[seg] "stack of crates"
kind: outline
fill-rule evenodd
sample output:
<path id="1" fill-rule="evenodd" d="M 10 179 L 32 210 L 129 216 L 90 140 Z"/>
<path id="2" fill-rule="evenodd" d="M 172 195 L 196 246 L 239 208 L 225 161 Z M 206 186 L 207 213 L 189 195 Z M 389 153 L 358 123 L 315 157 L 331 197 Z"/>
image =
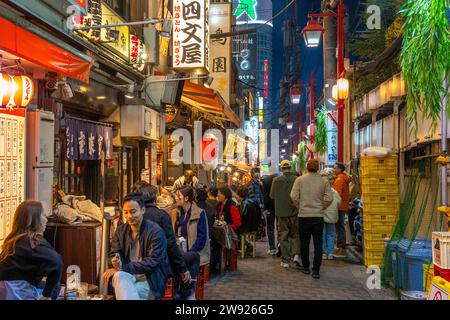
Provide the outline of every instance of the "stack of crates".
<path id="1" fill-rule="evenodd" d="M 395 155 L 384 157 L 365 156 L 361 158 L 361 168 L 362 172 L 361 177 L 362 186 L 363 214 L 363 219 L 364 237 L 363 241 L 365 266 L 377 265 L 379 266 L 383 265 L 384 245 L 384 239 L 391 236 L 399 215 L 400 201 L 398 178 L 398 157 Z"/>

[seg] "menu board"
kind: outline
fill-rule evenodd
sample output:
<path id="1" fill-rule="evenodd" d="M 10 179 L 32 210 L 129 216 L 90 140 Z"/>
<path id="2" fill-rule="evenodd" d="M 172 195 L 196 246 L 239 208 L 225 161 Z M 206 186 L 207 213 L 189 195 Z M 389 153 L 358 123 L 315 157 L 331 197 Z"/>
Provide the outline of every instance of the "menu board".
<path id="1" fill-rule="evenodd" d="M 0 110 L 0 245 L 11 230 L 15 209 L 25 198 L 25 109 L 16 109 L 12 111 Z"/>

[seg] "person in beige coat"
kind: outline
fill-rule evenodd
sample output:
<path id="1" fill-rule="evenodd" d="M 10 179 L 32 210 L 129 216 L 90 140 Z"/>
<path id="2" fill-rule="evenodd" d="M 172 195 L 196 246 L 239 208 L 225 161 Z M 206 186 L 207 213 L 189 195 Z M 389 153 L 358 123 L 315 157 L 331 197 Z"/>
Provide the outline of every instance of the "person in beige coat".
<path id="1" fill-rule="evenodd" d="M 329 182 L 321 177 L 318 173 L 319 167 L 319 162 L 315 159 L 310 159 L 307 164 L 307 174 L 296 179 L 291 191 L 290 196 L 294 204 L 298 209 L 300 239 L 301 247 L 301 254 L 302 266 L 299 270 L 305 274 L 310 274 L 309 246 L 312 236 L 314 245 L 314 256 L 312 272 L 312 276 L 315 280 L 320 278 L 320 268 L 322 260 L 322 241 L 324 221 L 324 210 L 333 202 L 333 194 Z"/>

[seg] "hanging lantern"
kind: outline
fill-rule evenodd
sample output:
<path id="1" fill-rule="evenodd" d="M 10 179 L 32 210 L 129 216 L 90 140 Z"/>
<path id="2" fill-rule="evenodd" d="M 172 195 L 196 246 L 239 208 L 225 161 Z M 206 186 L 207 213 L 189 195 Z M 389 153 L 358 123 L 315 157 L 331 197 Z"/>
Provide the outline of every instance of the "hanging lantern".
<path id="1" fill-rule="evenodd" d="M 291 103 L 294 104 L 298 104 L 300 103 L 301 93 L 298 87 L 294 86 L 291 90 L 290 94 L 291 98 Z"/>
<path id="2" fill-rule="evenodd" d="M 0 73 L 0 106 L 9 108 L 18 107 L 25 107 L 29 104 L 32 99 L 34 92 L 34 84 L 31 78 L 25 75 L 15 76 L 11 76 L 4 73 Z"/>
<path id="3" fill-rule="evenodd" d="M 306 27 L 302 30 L 302 34 L 304 38 L 305 43 L 307 47 L 317 47 L 319 46 L 321 37 L 325 30 L 315 19 L 310 19 L 308 22 Z"/>
<path id="4" fill-rule="evenodd" d="M 344 78 L 340 78 L 337 82 L 337 94 L 339 99 L 347 99 L 349 95 L 349 84 L 348 80 Z"/>
<path id="5" fill-rule="evenodd" d="M 337 85 L 333 85 L 332 90 L 332 97 L 334 100 L 338 100 L 338 89 Z"/>

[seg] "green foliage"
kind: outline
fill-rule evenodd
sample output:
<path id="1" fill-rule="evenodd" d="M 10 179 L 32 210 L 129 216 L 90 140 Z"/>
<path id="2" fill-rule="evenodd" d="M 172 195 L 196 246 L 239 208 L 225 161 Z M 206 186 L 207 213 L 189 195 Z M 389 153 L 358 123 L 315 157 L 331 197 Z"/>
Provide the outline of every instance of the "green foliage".
<path id="1" fill-rule="evenodd" d="M 305 141 L 301 141 L 299 145 L 299 151 L 298 149 L 299 155 L 299 166 L 300 170 L 304 170 L 306 166 L 306 143 Z"/>
<path id="2" fill-rule="evenodd" d="M 319 111 L 317 117 L 317 128 L 314 139 L 316 150 L 316 152 L 320 154 L 324 154 L 327 150 L 327 130 L 326 126 L 327 120 L 327 111 L 324 105 Z"/>
<path id="3" fill-rule="evenodd" d="M 413 129 L 417 128 L 417 110 L 422 111 L 422 117 L 432 119 L 432 130 L 434 130 L 440 117 L 441 105 L 441 99 L 448 94 L 448 88 L 443 87 L 443 78 L 450 75 L 450 36 L 446 11 L 449 6 L 449 0 L 406 0 L 402 13 L 404 21 L 403 32 L 403 42 L 401 54 L 401 66 L 407 86 L 407 113 L 409 122 L 413 125 Z M 449 112 L 450 103 L 445 107 Z"/>

